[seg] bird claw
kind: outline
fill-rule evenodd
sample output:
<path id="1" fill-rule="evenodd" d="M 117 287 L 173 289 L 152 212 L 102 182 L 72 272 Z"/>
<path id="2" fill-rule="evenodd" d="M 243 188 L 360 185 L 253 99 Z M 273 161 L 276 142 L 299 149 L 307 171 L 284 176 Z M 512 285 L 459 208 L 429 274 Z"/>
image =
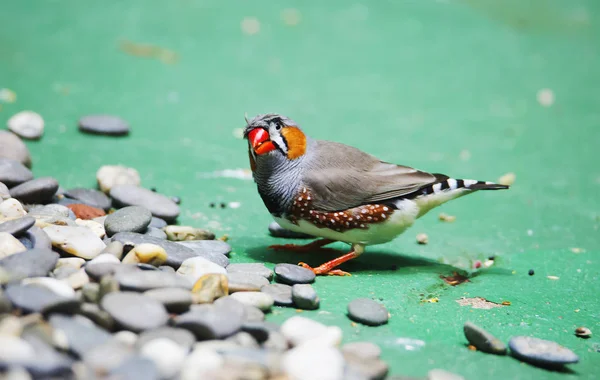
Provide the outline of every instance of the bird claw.
<path id="1" fill-rule="evenodd" d="M 342 270 L 338 269 L 333 269 L 318 267 L 314 268 L 303 262 L 299 262 L 298 265 L 310 270 L 317 275 L 341 276 L 351 276 L 351 274 Z"/>

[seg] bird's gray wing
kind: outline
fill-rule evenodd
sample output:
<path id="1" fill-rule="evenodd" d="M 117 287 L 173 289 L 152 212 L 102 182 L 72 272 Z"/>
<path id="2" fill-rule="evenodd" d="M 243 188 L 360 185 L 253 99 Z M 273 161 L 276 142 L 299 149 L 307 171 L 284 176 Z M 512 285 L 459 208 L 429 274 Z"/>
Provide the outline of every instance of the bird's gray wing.
<path id="1" fill-rule="evenodd" d="M 316 148 L 316 153 L 305 168 L 303 176 L 304 185 L 308 187 L 313 196 L 313 207 L 318 210 L 335 211 L 343 210 L 370 203 L 383 202 L 412 193 L 427 185 L 437 181 L 436 175 L 417 170 L 413 168 L 384 162 L 373 156 L 347 145 L 325 141 L 318 141 Z"/>

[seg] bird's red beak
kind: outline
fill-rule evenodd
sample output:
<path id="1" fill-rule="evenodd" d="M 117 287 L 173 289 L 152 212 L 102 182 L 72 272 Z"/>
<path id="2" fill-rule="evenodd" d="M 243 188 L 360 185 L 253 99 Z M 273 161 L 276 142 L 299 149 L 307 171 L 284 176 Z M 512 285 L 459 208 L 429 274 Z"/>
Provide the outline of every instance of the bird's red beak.
<path id="1" fill-rule="evenodd" d="M 256 128 L 249 132 L 248 137 L 250 143 L 253 149 L 257 155 L 265 154 L 275 149 L 274 142 L 270 141 L 268 132 L 262 128 Z"/>

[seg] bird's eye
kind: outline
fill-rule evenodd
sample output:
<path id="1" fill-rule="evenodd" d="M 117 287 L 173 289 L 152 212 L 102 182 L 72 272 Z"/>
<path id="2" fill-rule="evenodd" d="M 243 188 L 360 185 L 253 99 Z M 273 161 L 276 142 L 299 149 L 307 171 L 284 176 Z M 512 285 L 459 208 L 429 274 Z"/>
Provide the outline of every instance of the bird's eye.
<path id="1" fill-rule="evenodd" d="M 281 124 L 277 124 L 276 126 L 276 130 L 281 130 L 282 127 Z"/>

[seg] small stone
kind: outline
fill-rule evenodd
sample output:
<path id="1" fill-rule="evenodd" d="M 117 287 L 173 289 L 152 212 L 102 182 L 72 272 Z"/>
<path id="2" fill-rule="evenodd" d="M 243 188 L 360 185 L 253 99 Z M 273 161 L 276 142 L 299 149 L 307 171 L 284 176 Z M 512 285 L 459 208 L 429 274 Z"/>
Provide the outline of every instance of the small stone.
<path id="1" fill-rule="evenodd" d="M 466 322 L 464 325 L 464 334 L 468 341 L 479 350 L 483 352 L 500 355 L 505 355 L 507 351 L 506 346 L 504 343 L 485 330 L 478 326 L 477 326 L 470 322 Z"/>
<path id="2" fill-rule="evenodd" d="M 540 366 L 548 366 L 546 367 L 560 366 L 579 362 L 579 357 L 573 352 L 567 348 L 562 346 L 555 342 L 527 336 L 517 336 L 510 339 L 509 344 L 510 349 L 513 356 L 518 359 L 524 361 Z"/>
<path id="3" fill-rule="evenodd" d="M 29 216 L 25 216 L 20 218 L 10 220 L 0 223 L 0 233 L 5 232 L 17 237 L 22 235 L 30 228 L 35 224 L 35 219 Z"/>
<path id="4" fill-rule="evenodd" d="M 155 364 L 162 378 L 170 378 L 176 375 L 183 364 L 187 353 L 185 349 L 181 347 L 171 340 L 167 338 L 157 338 L 150 341 L 140 348 L 140 354 L 144 357 L 151 359 Z"/>
<path id="5" fill-rule="evenodd" d="M 244 324 L 245 323 L 258 322 L 264 321 L 265 319 L 265 314 L 258 308 L 254 306 L 250 305 L 244 305 L 245 307 L 245 315 L 246 315 Z"/>
<path id="6" fill-rule="evenodd" d="M 59 258 L 57 262 L 56 263 L 55 269 L 56 269 L 67 266 L 70 267 L 77 269 L 80 269 L 86 262 L 85 260 L 80 258 L 74 257 L 70 257 L 66 258 Z"/>
<path id="7" fill-rule="evenodd" d="M 170 288 L 167 287 L 161 288 L 154 289 L 144 292 L 144 295 L 155 299 L 164 305 L 168 312 L 173 313 L 182 313 L 187 311 L 192 303 L 192 293 L 188 290 L 181 288 Z"/>
<path id="8" fill-rule="evenodd" d="M 112 237 L 112 241 L 118 241 L 125 245 L 134 246 L 143 243 L 149 243 L 158 245 L 165 249 L 167 253 L 167 258 L 166 265 L 176 268 L 180 267 L 184 260 L 197 256 L 195 251 L 187 247 L 177 243 L 152 237 L 151 237 L 136 233 L 123 232 L 117 234 Z"/>
<path id="9" fill-rule="evenodd" d="M 156 228 L 152 227 L 148 227 L 145 232 L 142 233 L 146 236 L 167 240 L 167 236 L 165 232 L 161 229 Z"/>
<path id="10" fill-rule="evenodd" d="M 24 285 L 33 284 L 38 285 L 46 288 L 58 295 L 67 298 L 74 298 L 75 294 L 74 290 L 66 283 L 62 281 L 53 278 L 47 277 L 30 277 L 32 278 L 23 279 L 20 283 Z"/>
<path id="11" fill-rule="evenodd" d="M 99 285 L 100 283 L 99 294 L 99 301 L 101 301 L 104 296 L 110 293 L 117 292 L 121 290 L 118 282 L 113 275 L 104 275 L 100 280 Z"/>
<path id="12" fill-rule="evenodd" d="M 389 371 L 389 366 L 383 361 L 377 358 L 365 358 L 361 353 L 343 352 L 342 351 L 346 366 L 345 378 L 374 379 L 385 379 Z"/>
<path id="13" fill-rule="evenodd" d="M 516 179 L 516 177 L 515 173 L 509 172 L 500 177 L 497 181 L 498 184 L 509 186 L 513 185 Z"/>
<path id="14" fill-rule="evenodd" d="M 4 201 L 5 200 L 10 198 L 10 193 L 8 188 L 4 183 L 0 182 L 0 203 Z M 1 131 L 0 131 L 1 134 L 3 132 Z M 0 151 L 2 151 L 1 148 Z"/>
<path id="15" fill-rule="evenodd" d="M 44 228 L 44 232 L 48 235 L 54 247 L 78 257 L 86 259 L 92 259 L 98 255 L 106 246 L 104 242 L 92 231 L 85 227 L 59 226 L 49 226 Z"/>
<path id="16" fill-rule="evenodd" d="M 144 207 L 150 211 L 152 215 L 163 219 L 167 221 L 172 221 L 176 219 L 180 213 L 180 209 L 178 205 L 174 203 L 171 199 L 163 195 L 138 186 L 130 185 L 115 185 L 110 191 L 110 195 L 117 204 L 123 206 L 140 206 Z"/>
<path id="17" fill-rule="evenodd" d="M 366 325 L 375 326 L 387 323 L 389 317 L 389 313 L 385 307 L 379 303 L 369 298 L 359 298 L 350 302 L 347 308 L 350 319 Z"/>
<path id="18" fill-rule="evenodd" d="M 281 326 L 280 331 L 286 339 L 292 346 L 296 346 L 314 341 L 321 345 L 336 346 L 342 341 L 342 330 L 337 326 L 327 326 L 308 318 L 297 316 L 293 316 L 285 321 Z"/>
<path id="19" fill-rule="evenodd" d="M 119 260 L 122 258 L 123 252 L 123 244 L 119 241 L 110 241 L 105 248 L 101 253 L 102 254 L 106 253 L 110 254 L 114 256 Z"/>
<path id="20" fill-rule="evenodd" d="M 118 165 L 107 165 L 100 167 L 96 174 L 96 177 L 100 190 L 107 194 L 114 186 L 121 185 L 128 185 L 139 186 L 141 182 L 140 175 L 136 169 Z"/>
<path id="21" fill-rule="evenodd" d="M 231 311 L 229 307 L 214 304 L 212 305 L 205 304 L 201 305 L 195 305 L 193 309 L 186 313 L 172 319 L 176 327 L 183 328 L 193 333 L 198 340 L 223 339 L 232 335 L 240 331 L 243 321 L 243 315 Z"/>
<path id="22" fill-rule="evenodd" d="M 150 359 L 138 356 L 134 356 L 123 362 L 117 367 L 111 370 L 109 378 L 114 379 L 141 380 L 160 380 L 160 375 L 154 362 Z"/>
<path id="23" fill-rule="evenodd" d="M 283 355 L 281 366 L 283 372 L 292 379 L 297 380 L 311 380 L 315 379 L 332 380 L 342 380 L 344 377 L 344 359 L 340 351 L 332 347 L 315 344 L 307 343 L 292 349 Z"/>
<path id="24" fill-rule="evenodd" d="M 207 303 L 211 303 L 216 299 L 227 296 L 229 291 L 228 288 L 228 280 L 226 275 L 222 274 L 205 274 L 197 280 L 192 289 L 194 303 L 200 304 Z"/>
<path id="25" fill-rule="evenodd" d="M 23 207 L 19 201 L 13 198 L 10 198 L 0 203 L 0 216 L 4 216 L 6 218 L 18 218 L 26 215 L 27 214 L 23 208 Z"/>
<path id="26" fill-rule="evenodd" d="M 22 138 L 32 140 L 36 140 L 41 138 L 44 132 L 44 120 L 38 113 L 26 110 L 14 114 L 7 122 L 8 129 Z"/>
<path id="27" fill-rule="evenodd" d="M 134 347 L 138 339 L 138 335 L 136 333 L 129 331 L 123 330 L 114 334 L 113 337 L 123 343 L 129 347 Z"/>
<path id="28" fill-rule="evenodd" d="M 229 274 L 234 273 L 247 273 L 256 274 L 266 278 L 266 279 L 271 280 L 273 277 L 273 271 L 265 266 L 263 263 L 237 263 L 233 264 L 229 264 L 226 268 Z"/>
<path id="29" fill-rule="evenodd" d="M 269 334 L 273 331 L 279 331 L 279 326 L 275 324 L 270 323 L 261 321 L 251 322 L 245 321 L 242 327 L 242 331 L 250 334 L 257 342 L 262 343 L 266 341 L 269 337 Z"/>
<path id="30" fill-rule="evenodd" d="M 119 117 L 117 116 L 105 114 L 98 114 L 96 115 L 90 115 L 81 117 L 78 122 L 79 130 L 86 133 L 95 134 L 115 136 L 120 136 L 127 135 L 130 129 L 128 123 Z"/>
<path id="31" fill-rule="evenodd" d="M 25 239 L 29 242 L 29 246 L 26 245 L 28 249 L 43 249 L 50 250 L 52 247 L 50 239 L 46 233 L 38 227 L 34 226 L 29 229 L 29 230 L 25 232 L 23 236 L 18 238 L 23 242 L 21 239 Z"/>
<path id="32" fill-rule="evenodd" d="M 128 254 L 123 258 L 122 262 L 125 264 L 130 264 L 144 263 L 152 265 L 157 267 L 165 263 L 167 259 L 167 254 L 165 250 L 160 246 L 153 244 L 144 243 L 134 246 L 134 248 L 130 250 Z"/>
<path id="33" fill-rule="evenodd" d="M 230 297 L 244 304 L 253 306 L 258 308 L 263 311 L 267 311 L 270 310 L 274 303 L 274 300 L 272 296 L 266 293 L 260 292 L 246 291 L 248 292 L 239 292 L 231 294 Z"/>
<path id="34" fill-rule="evenodd" d="M 102 209 L 106 211 L 110 209 L 112 204 L 111 200 L 105 194 L 100 191 L 94 189 L 80 188 L 73 188 L 65 192 L 65 196 L 90 206 Z"/>
<path id="35" fill-rule="evenodd" d="M 238 346 L 243 348 L 258 349 L 259 345 L 252 335 L 243 331 L 241 331 L 227 338 L 226 341 L 232 342 Z"/>
<path id="36" fill-rule="evenodd" d="M 445 213 L 440 213 L 439 216 L 439 220 L 444 222 L 448 222 L 450 223 L 455 221 L 457 217 L 449 215 Z"/>
<path id="37" fill-rule="evenodd" d="M 160 271 L 138 271 L 120 271 L 115 274 L 115 278 L 118 282 L 121 288 L 125 290 L 141 291 L 145 291 L 153 289 L 168 287 L 173 287 L 187 289 L 189 289 L 193 286 L 185 279 L 176 274 Z"/>
<path id="38" fill-rule="evenodd" d="M 177 245 L 181 245 L 186 247 L 192 249 L 196 256 L 202 257 L 222 266 L 225 267 L 229 266 L 229 260 L 226 256 L 231 252 L 231 246 L 223 241 L 217 240 L 195 240 L 191 241 L 184 241 L 176 242 Z"/>
<path id="39" fill-rule="evenodd" d="M 417 233 L 416 239 L 418 243 L 424 245 L 428 243 L 428 235 L 424 233 L 419 233 L 418 235 Z"/>
<path id="40" fill-rule="evenodd" d="M 310 283 L 314 282 L 316 275 L 310 270 L 297 265 L 294 265 L 285 263 L 281 263 L 276 265 L 274 269 L 277 281 L 280 282 L 292 285 L 295 284 L 301 284 Z"/>
<path id="41" fill-rule="evenodd" d="M 18 162 L 27 168 L 31 168 L 32 165 L 30 152 L 24 142 L 18 136 L 13 133 L 4 130 L 0 130 L 0 158 L 10 159 Z"/>
<path id="42" fill-rule="evenodd" d="M 82 287 L 90 282 L 90 279 L 83 267 L 67 277 L 64 281 L 75 290 L 81 289 Z"/>
<path id="43" fill-rule="evenodd" d="M 290 239 L 313 239 L 316 238 L 312 235 L 296 232 L 282 228 L 277 222 L 270 222 L 268 229 L 271 235 L 275 237 Z"/>
<path id="44" fill-rule="evenodd" d="M 427 380 L 465 380 L 465 378 L 457 374 L 441 369 L 431 369 L 427 374 Z"/>
<path id="45" fill-rule="evenodd" d="M 138 349 L 154 339 L 161 338 L 166 338 L 171 340 L 181 347 L 185 349 L 185 352 L 190 351 L 196 340 L 193 334 L 187 330 L 168 326 L 159 327 L 159 328 L 142 332 L 139 336 L 136 342 L 136 347 Z"/>
<path id="46" fill-rule="evenodd" d="M 33 179 L 33 174 L 28 168 L 18 161 L 12 159 L 6 158 L 0 158 L 0 181 L 10 188 L 11 188 L 25 182 Z"/>
<path id="47" fill-rule="evenodd" d="M 35 352 L 32 346 L 26 341 L 16 336 L 0 335 L 0 362 L 8 364 L 8 363 L 12 363 L 16 364 L 31 361 L 35 359 Z"/>
<path id="48" fill-rule="evenodd" d="M 52 277 L 55 278 L 59 280 L 63 280 L 67 278 L 78 271 L 78 269 L 73 267 L 67 266 L 63 266 L 52 271 Z"/>
<path id="49" fill-rule="evenodd" d="M 224 363 L 224 359 L 214 351 L 206 348 L 200 348 L 198 349 L 194 349 L 184 362 L 181 371 L 180 380 L 195 380 L 204 378 L 208 378 L 206 375 L 221 368 Z"/>
<path id="50" fill-rule="evenodd" d="M 153 216 L 150 224 L 149 227 L 160 229 L 161 229 L 167 226 L 168 225 L 166 221 L 160 218 L 155 217 Z"/>
<path id="51" fill-rule="evenodd" d="M 75 223 L 78 227 L 79 226 L 85 227 L 89 229 L 101 239 L 105 237 L 106 235 L 103 225 L 95 221 L 91 220 L 76 219 Z"/>
<path id="52" fill-rule="evenodd" d="M 279 332 L 274 331 L 270 331 L 268 337 L 266 341 L 262 343 L 262 348 L 269 351 L 282 353 L 288 350 L 289 346 L 287 341 L 285 337 Z"/>
<path id="53" fill-rule="evenodd" d="M 10 194 L 13 198 L 18 199 L 21 203 L 32 204 L 45 203 L 50 202 L 52 198 L 58 189 L 59 185 L 55 178 L 49 177 L 42 177 L 34 179 L 22 183 L 10 189 Z"/>
<path id="54" fill-rule="evenodd" d="M 528 272 L 529 276 L 533 276 L 535 273 L 536 272 L 532 269 L 531 268 Z"/>
<path id="55" fill-rule="evenodd" d="M 119 209 L 106 217 L 104 224 L 108 236 L 112 236 L 117 233 L 122 232 L 138 232 L 140 233 L 145 231 L 150 223 L 152 218 L 152 214 L 147 208 L 139 206 L 130 206 Z"/>
<path id="56" fill-rule="evenodd" d="M 269 285 L 269 281 L 264 277 L 257 274 L 248 273 L 242 272 L 235 272 L 233 273 L 228 273 L 227 275 L 229 287 L 229 292 L 232 293 L 240 291 L 260 291 L 263 286 Z"/>
<path id="57" fill-rule="evenodd" d="M 104 216 L 106 215 L 105 211 L 102 209 L 84 204 L 74 203 L 75 204 L 70 204 L 66 206 L 68 208 L 73 211 L 73 212 L 78 219 L 88 220 Z"/>
<path id="58" fill-rule="evenodd" d="M 310 310 L 319 309 L 320 300 L 316 292 L 313 287 L 309 284 L 296 284 L 292 286 L 292 299 L 295 306 L 301 309 Z"/>
<path id="59" fill-rule="evenodd" d="M 274 305 L 281 306 L 288 306 L 288 307 L 293 305 L 292 292 L 292 287 L 288 285 L 274 283 L 276 284 L 267 284 L 262 287 L 260 291 L 269 295 L 274 299 Z"/>
<path id="60" fill-rule="evenodd" d="M 106 295 L 102 298 L 101 307 L 111 315 L 119 325 L 128 330 L 136 332 L 156 328 L 165 325 L 169 318 L 166 310 L 161 303 L 150 297 L 132 292 L 114 292 Z"/>
<path id="61" fill-rule="evenodd" d="M 120 264 L 121 262 L 120 260 L 113 255 L 109 253 L 101 253 L 93 259 L 88 262 L 87 266 L 91 266 L 102 263 L 109 263 Z"/>
<path id="62" fill-rule="evenodd" d="M 48 205 L 40 206 L 36 206 L 30 209 L 28 215 L 35 218 L 39 220 L 49 219 L 55 217 L 59 217 L 68 218 L 70 214 L 70 210 L 65 206 L 58 204 L 50 204 Z"/>
<path id="63" fill-rule="evenodd" d="M 588 338 L 592 336 L 592 333 L 590 329 L 586 327 L 578 327 L 575 331 L 575 335 L 582 338 Z"/>
<path id="64" fill-rule="evenodd" d="M 9 233 L 5 232 L 0 232 L 0 259 L 5 258 L 14 254 L 26 251 L 27 249 L 19 240 Z"/>
<path id="65" fill-rule="evenodd" d="M 50 316 L 49 321 L 54 330 L 54 334 L 61 334 L 59 339 L 64 343 L 64 348 L 74 353 L 80 358 L 87 352 L 95 347 L 103 344 L 111 339 L 111 334 L 98 327 L 87 318 L 80 316 L 68 316 L 57 314 Z"/>
<path id="66" fill-rule="evenodd" d="M 361 357 L 365 359 L 376 359 L 380 358 L 381 352 L 381 348 L 375 344 L 371 342 L 365 341 L 360 341 L 344 344 L 341 349 L 343 354 L 352 354 Z"/>
<path id="67" fill-rule="evenodd" d="M 212 273 L 219 274 L 226 274 L 226 269 L 208 260 L 201 257 L 194 257 L 185 260 L 176 272 L 179 275 L 187 279 L 190 283 L 194 283 L 201 277 L 206 274 Z"/>
<path id="68" fill-rule="evenodd" d="M 133 348 L 117 339 L 113 338 L 101 345 L 97 346 L 85 353 L 82 359 L 86 366 L 92 370 L 94 374 L 93 378 L 99 374 L 111 372 L 119 367 L 134 357 L 134 353 Z"/>
<path id="69" fill-rule="evenodd" d="M 65 297 L 63 297 L 42 286 L 34 285 L 9 284 L 5 291 L 5 295 L 11 302 L 15 308 L 20 309 L 25 313 L 40 312 L 45 308 L 52 304 L 65 300 Z"/>
<path id="70" fill-rule="evenodd" d="M 0 267 L 7 271 L 9 273 L 12 280 L 20 280 L 24 278 L 32 277 L 47 276 L 50 271 L 54 268 L 60 255 L 48 249 L 33 249 L 23 252 L 14 254 L 6 258 L 0 259 Z"/>
<path id="71" fill-rule="evenodd" d="M 163 230 L 167 235 L 168 240 L 175 241 L 185 241 L 208 240 L 213 240 L 215 237 L 214 233 L 204 229 L 196 228 L 189 226 L 169 225 L 163 228 Z"/>

